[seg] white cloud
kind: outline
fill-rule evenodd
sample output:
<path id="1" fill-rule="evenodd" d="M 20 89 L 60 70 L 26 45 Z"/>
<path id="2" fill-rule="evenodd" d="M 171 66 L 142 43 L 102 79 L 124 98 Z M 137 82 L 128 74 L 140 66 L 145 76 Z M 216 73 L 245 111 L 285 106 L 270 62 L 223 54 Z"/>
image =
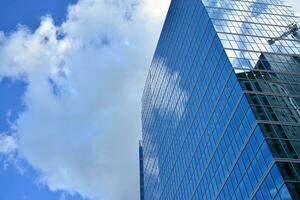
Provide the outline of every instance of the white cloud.
<path id="1" fill-rule="evenodd" d="M 285 0 L 286 4 L 293 7 L 293 10 L 297 12 L 297 16 L 299 16 L 300 14 L 300 4 L 299 0 L 286 0 L 286 2 Z"/>
<path id="2" fill-rule="evenodd" d="M 184 108 L 188 99 L 188 93 L 181 89 L 180 83 L 181 79 L 181 78 L 178 72 L 171 72 L 165 64 L 164 61 L 152 60 L 153 65 L 150 71 L 156 71 L 155 67 L 156 68 L 160 68 L 160 73 L 163 74 L 163 79 L 168 81 L 157 80 L 161 83 L 159 87 L 155 88 L 151 88 L 151 92 L 153 93 L 153 96 L 157 97 L 153 106 L 159 110 L 160 114 L 167 112 L 165 111 L 175 113 L 177 117 L 176 119 L 180 119 L 183 114 L 184 110 Z M 178 105 L 167 105 L 161 105 L 162 101 L 163 101 L 164 95 L 160 95 L 160 91 L 165 91 L 164 92 L 168 90 L 168 88 L 172 88 L 172 95 L 176 97 L 177 98 L 179 98 L 179 96 L 182 96 L 182 101 L 179 102 Z M 162 79 L 162 76 L 157 79 Z"/>
<path id="3" fill-rule="evenodd" d="M 138 140 L 141 134 L 140 121 L 140 101 L 144 82 L 170 0 L 141 0 L 137 2 L 133 0 L 83 0 L 69 8 L 68 20 L 61 26 L 56 28 L 50 16 L 43 18 L 40 26 L 35 32 L 31 32 L 24 27 L 8 36 L 0 35 L 0 76 L 19 77 L 26 77 L 28 88 L 23 98 L 27 109 L 15 124 L 19 140 L 19 154 L 29 162 L 41 174 L 38 180 L 47 185 L 53 191 L 62 190 L 72 193 L 78 193 L 85 197 L 93 199 L 116 200 L 131 200 L 138 199 L 139 192 L 138 169 Z"/>
<path id="4" fill-rule="evenodd" d="M 3 134 L 5 133 L 0 133 L 0 154 L 4 155 L 8 155 L 16 151 L 18 147 L 17 141 L 15 137 L 9 135 Z"/>

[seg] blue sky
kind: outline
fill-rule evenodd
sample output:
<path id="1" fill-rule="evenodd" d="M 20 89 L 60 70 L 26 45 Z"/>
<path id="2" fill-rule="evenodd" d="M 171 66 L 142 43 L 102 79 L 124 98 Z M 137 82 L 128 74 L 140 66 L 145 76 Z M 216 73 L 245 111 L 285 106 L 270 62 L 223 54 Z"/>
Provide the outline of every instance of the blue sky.
<path id="1" fill-rule="evenodd" d="M 140 0 L 141 4 L 136 4 L 136 0 L 116 1 L 92 0 L 54 0 L 0 0 L 0 9 L 0 25 L 0 192 L 0 200 L 17 200 L 21 199 L 42 200 L 81 200 L 83 195 L 91 199 L 118 200 L 138 200 L 138 141 L 141 132 L 140 121 L 140 99 L 144 82 L 170 0 Z M 299 0 L 290 0 L 296 10 L 300 11 Z M 74 5 L 67 10 L 69 3 Z M 21 28 L 20 24 L 28 28 Z"/>
<path id="2" fill-rule="evenodd" d="M 0 26 L 0 30 L 5 32 L 7 35 L 16 30 L 19 25 L 27 26 L 32 31 L 36 30 L 40 24 L 42 16 L 48 15 L 52 16 L 56 25 L 60 25 L 66 17 L 68 5 L 76 3 L 76 0 L 29 0 L 25 1 L 21 0 L 2 0 L 0 3 L 0 18 L 6 20 L 1 20 Z M 19 200 L 23 199 L 34 200 L 53 200 L 66 198 L 67 199 L 84 199 L 77 195 L 69 195 L 63 192 L 51 192 L 47 186 L 37 183 L 38 171 L 34 170 L 25 160 L 18 160 L 18 162 L 7 166 L 0 169 L 0 200 Z M 11 124 L 17 120 L 19 114 L 23 112 L 26 108 L 22 101 L 22 97 L 26 89 L 27 84 L 25 80 L 19 79 L 12 79 L 4 77 L 5 78 L 0 79 L 0 92 L 1 96 L 0 111 L 0 131 L 9 134 L 15 133 L 11 128 Z M 4 165 L 7 162 L 5 156 L 0 156 L 0 165 Z M 17 170 L 16 164 L 22 169 Z"/>
<path id="3" fill-rule="evenodd" d="M 16 29 L 17 24 L 22 24 L 28 26 L 31 30 L 35 29 L 39 26 L 40 22 L 40 18 L 46 14 L 52 15 L 56 24 L 60 24 L 66 16 L 67 12 L 66 13 L 67 6 L 71 3 L 76 3 L 77 0 L 28 0 L 24 1 L 20 0 L 1 0 L 0 5 L 1 12 L 0 13 L 0 18 L 6 20 L 1 20 L 0 26 L 0 30 L 4 31 L 9 32 Z"/>
<path id="4" fill-rule="evenodd" d="M 2 20 L 0 24 L 0 176 L 0 200 L 28 199 L 33 200 L 80 199 L 135 200 L 139 198 L 138 155 L 138 141 L 141 135 L 140 114 L 140 99 L 147 70 L 152 57 L 170 0 L 141 0 L 139 5 L 135 0 L 117 1 L 95 0 L 57 0 L 1 0 L 0 5 L 0 16 Z"/>

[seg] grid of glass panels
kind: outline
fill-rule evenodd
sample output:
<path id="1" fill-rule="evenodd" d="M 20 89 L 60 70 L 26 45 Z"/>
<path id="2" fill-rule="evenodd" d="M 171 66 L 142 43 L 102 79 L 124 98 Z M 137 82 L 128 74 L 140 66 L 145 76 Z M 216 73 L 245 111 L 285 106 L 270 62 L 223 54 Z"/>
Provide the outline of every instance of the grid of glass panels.
<path id="1" fill-rule="evenodd" d="M 140 180 L 140 200 L 144 200 L 144 174 L 143 169 L 144 171 L 143 162 L 143 152 L 142 141 L 140 141 L 139 144 L 139 168 L 140 172 L 139 170 Z"/>
<path id="2" fill-rule="evenodd" d="M 252 69 L 245 73 L 238 73 L 237 75 L 245 92 L 266 139 L 276 160 L 279 168 L 283 175 L 288 187 L 294 199 L 300 199 L 300 170 L 299 166 L 300 150 L 300 95 L 300 91 L 299 87 L 300 81 L 300 60 L 299 56 L 266 54 L 261 55 L 260 59 L 255 68 Z M 293 177 L 292 180 L 289 176 Z"/>
<path id="3" fill-rule="evenodd" d="M 287 37 L 278 41 L 271 45 L 268 42 L 269 39 L 277 37 L 287 31 L 289 26 L 295 23 L 299 26 L 299 17 L 295 16 L 291 8 L 287 6 L 280 0 L 203 0 L 210 17 L 232 64 L 236 71 L 245 69 L 254 68 L 261 54 L 266 52 L 270 53 L 283 54 L 291 55 L 289 54 L 300 54 L 300 44 L 291 34 Z"/>
<path id="4" fill-rule="evenodd" d="M 291 193 L 294 199 L 300 199 L 300 193 L 299 176 L 295 175 L 293 180 L 283 174 L 299 174 L 299 167 L 298 169 L 300 146 L 299 142 L 300 134 L 300 114 L 299 109 L 300 85 L 300 49 L 299 30 L 295 34 L 290 34 L 285 37 L 270 43 L 269 40 L 277 38 L 287 32 L 294 23 L 299 27 L 299 17 L 295 16 L 291 8 L 287 6 L 280 0 L 203 0 L 210 17 L 218 34 L 240 82 L 256 117 L 267 141 L 277 164 L 283 176 L 286 183 L 283 190 L 287 187 Z M 274 194 L 270 196 L 274 199 Z M 260 183 L 260 187 L 264 184 Z"/>
<path id="5" fill-rule="evenodd" d="M 173 0 L 151 65 L 142 100 L 144 194 L 146 200 L 160 199 L 164 200 L 201 199 L 244 199 L 259 198 L 258 195 L 262 192 L 278 199 L 289 199 L 290 194 L 276 165 L 275 160 L 260 128 L 231 63 L 205 7 L 201 1 L 195 0 Z M 266 183 L 268 187 L 263 187 Z"/>

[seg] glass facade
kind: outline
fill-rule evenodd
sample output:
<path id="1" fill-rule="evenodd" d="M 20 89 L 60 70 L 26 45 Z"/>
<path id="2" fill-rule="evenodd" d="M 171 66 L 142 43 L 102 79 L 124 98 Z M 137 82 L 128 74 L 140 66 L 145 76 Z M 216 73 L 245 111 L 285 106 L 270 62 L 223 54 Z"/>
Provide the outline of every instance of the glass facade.
<path id="1" fill-rule="evenodd" d="M 254 113 L 262 130 L 263 130 L 264 136 L 271 149 L 271 151 L 288 187 L 293 195 L 294 199 L 300 199 L 300 165 L 299 161 L 300 157 L 300 98 L 300 57 L 295 55 L 283 55 L 262 53 L 256 66 L 246 72 L 237 74 L 239 80 L 243 88 Z"/>
<path id="2" fill-rule="evenodd" d="M 230 199 L 300 199 L 300 120 L 300 86 L 300 48 L 297 33 L 298 18 L 292 14 L 291 8 L 277 0 L 172 0 L 159 42 L 149 72 L 142 100 L 142 125 L 143 137 L 141 166 L 143 199 L 147 200 Z M 295 29 L 290 28 L 296 24 Z"/>
<path id="3" fill-rule="evenodd" d="M 139 167 L 140 173 L 139 171 L 140 177 L 140 200 L 144 200 L 144 175 L 143 168 L 144 170 L 143 163 L 143 150 L 142 141 L 140 141 L 139 144 Z"/>

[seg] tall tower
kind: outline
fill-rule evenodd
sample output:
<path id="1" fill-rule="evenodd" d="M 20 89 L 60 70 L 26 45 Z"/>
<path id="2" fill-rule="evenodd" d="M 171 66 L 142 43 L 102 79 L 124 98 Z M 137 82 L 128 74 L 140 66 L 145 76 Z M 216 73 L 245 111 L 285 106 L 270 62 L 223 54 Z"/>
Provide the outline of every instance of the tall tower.
<path id="1" fill-rule="evenodd" d="M 143 196 L 145 200 L 188 200 L 211 199 L 300 199 L 300 30 L 299 18 L 280 0 L 172 0 L 169 10 L 149 72 L 142 100 L 142 109 L 143 141 L 142 148 Z"/>

